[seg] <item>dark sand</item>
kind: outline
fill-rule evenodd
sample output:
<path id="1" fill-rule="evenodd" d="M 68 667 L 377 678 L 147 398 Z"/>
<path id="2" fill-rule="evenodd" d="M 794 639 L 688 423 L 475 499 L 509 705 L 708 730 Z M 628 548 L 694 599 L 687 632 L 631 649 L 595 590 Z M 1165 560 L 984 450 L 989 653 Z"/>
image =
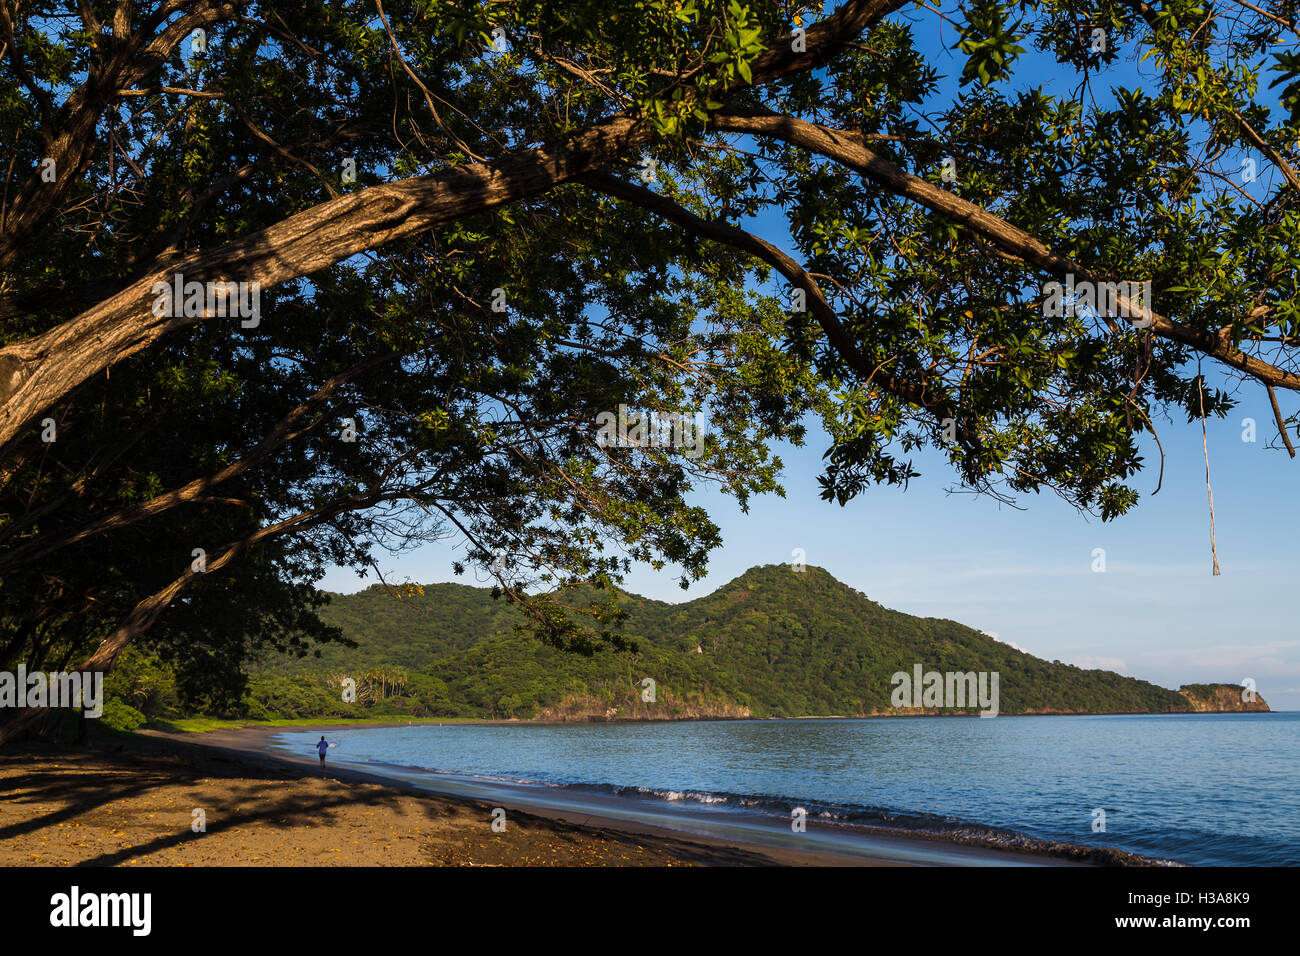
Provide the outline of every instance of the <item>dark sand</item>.
<path id="1" fill-rule="evenodd" d="M 733 845 L 660 830 L 509 809 L 505 833 L 494 833 L 489 804 L 435 795 L 370 774 L 267 754 L 260 749 L 278 729 L 258 729 L 197 734 L 116 736 L 95 735 L 90 746 L 11 745 L 0 753 L 0 865 L 353 866 L 472 865 L 870 865 L 870 861 L 826 854 Z M 191 829 L 196 807 L 206 813 L 206 833 Z"/>
<path id="2" fill-rule="evenodd" d="M 332 733 L 347 725 L 258 727 L 195 733 L 92 734 L 90 746 L 19 744 L 0 752 L 0 865 L 101 865 L 256 866 L 331 865 L 374 866 L 447 865 L 776 865 L 895 866 L 900 860 L 953 865 L 1071 865 L 1058 854 L 1035 855 L 900 835 L 880 837 L 866 855 L 770 844 L 767 833 L 751 842 L 733 836 L 711 836 L 619 817 L 613 802 L 606 817 L 598 806 L 576 809 L 534 805 L 528 792 L 487 801 L 438 791 L 439 780 L 415 782 L 339 766 L 270 749 L 271 737 L 286 732 Z M 507 808 L 507 830 L 492 831 L 492 808 Z M 205 811 L 206 833 L 191 830 L 195 808 Z M 358 727 L 402 726 L 367 723 Z"/>

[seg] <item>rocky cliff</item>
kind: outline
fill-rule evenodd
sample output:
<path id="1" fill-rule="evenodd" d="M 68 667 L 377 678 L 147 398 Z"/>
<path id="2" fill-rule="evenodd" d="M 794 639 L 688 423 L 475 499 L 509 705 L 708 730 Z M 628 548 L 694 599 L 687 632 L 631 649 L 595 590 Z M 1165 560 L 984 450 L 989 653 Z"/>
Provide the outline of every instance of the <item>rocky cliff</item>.
<path id="1" fill-rule="evenodd" d="M 1270 708 L 1258 693 L 1247 690 L 1240 685 L 1226 684 L 1193 684 L 1180 687 L 1178 692 L 1187 698 L 1195 712 L 1270 712 Z"/>

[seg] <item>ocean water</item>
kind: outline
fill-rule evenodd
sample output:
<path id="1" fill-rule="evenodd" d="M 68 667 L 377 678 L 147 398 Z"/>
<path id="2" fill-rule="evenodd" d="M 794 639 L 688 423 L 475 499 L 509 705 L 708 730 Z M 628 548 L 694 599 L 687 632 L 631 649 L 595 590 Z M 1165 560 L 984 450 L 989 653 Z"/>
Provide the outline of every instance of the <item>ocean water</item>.
<path id="1" fill-rule="evenodd" d="M 709 821 L 736 820 L 738 814 L 789 822 L 793 808 L 802 806 L 812 827 L 920 829 L 935 834 L 1018 834 L 1041 840 L 1114 848 L 1190 865 L 1300 865 L 1300 713 L 791 720 L 553 725 L 425 725 L 330 732 L 330 761 L 416 779 L 437 790 L 491 796 L 493 784 L 554 796 L 600 795 L 606 806 L 662 806 L 679 828 L 704 832 Z M 311 756 L 319 733 L 278 734 L 274 746 Z"/>

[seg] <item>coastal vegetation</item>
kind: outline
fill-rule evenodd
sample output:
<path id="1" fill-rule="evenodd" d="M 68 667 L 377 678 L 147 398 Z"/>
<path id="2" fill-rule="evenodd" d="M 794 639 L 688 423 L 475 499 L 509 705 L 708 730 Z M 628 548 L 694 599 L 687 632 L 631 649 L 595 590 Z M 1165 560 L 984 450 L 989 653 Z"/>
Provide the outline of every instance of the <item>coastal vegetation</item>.
<path id="1" fill-rule="evenodd" d="M 307 0 L 293 5 L 244 0 L 0 3 L 0 670 L 162 670 L 113 710 L 122 724 L 179 706 L 285 714 L 325 709 L 341 667 L 359 671 L 360 708 L 507 716 L 566 709 L 642 712 L 638 674 L 659 681 L 659 714 L 873 712 L 880 682 L 899 662 L 1003 668 L 1007 710 L 1179 707 L 1173 693 L 1021 656 L 944 622 L 900 622 L 862 600 L 835 607 L 766 604 L 771 583 L 733 587 L 675 610 L 644 601 L 622 622 L 611 598 L 636 563 L 700 581 L 723 536 L 697 494 L 708 486 L 740 504 L 783 491 L 779 447 L 819 443 L 826 505 L 847 506 L 876 484 L 908 486 L 929 459 L 962 491 L 1015 503 L 1045 493 L 1109 522 L 1161 486 L 1165 422 L 1221 420 L 1252 395 L 1262 442 L 1294 455 L 1299 385 L 1300 69 L 1284 17 L 1246 2 L 1215 8 L 1190 0 L 982 0 L 948 11 L 898 0 L 545 0 Z M 451 538 L 462 551 L 452 571 L 488 575 L 514 609 L 436 588 L 424 603 L 475 605 L 441 630 L 380 617 L 361 631 L 316 586 L 333 567 L 378 575 L 392 555 Z M 683 440 L 601 441 L 625 409 L 648 410 Z M 326 656 L 335 672 L 279 668 L 274 662 L 349 636 L 362 656 Z M 36 710 L 4 713 L 0 741 L 19 735 Z M 419 654 L 390 648 L 422 632 Z"/>
<path id="2" fill-rule="evenodd" d="M 1112 673 L 1043 660 L 954 621 L 917 617 L 882 607 L 816 566 L 797 571 L 783 565 L 757 567 L 706 596 L 679 605 L 624 595 L 626 650 L 571 654 L 538 642 L 522 629 L 523 616 L 487 589 L 454 584 L 425 585 L 420 594 L 398 600 L 381 585 L 333 598 L 321 613 L 353 646 L 335 641 L 300 659 L 268 654 L 251 664 L 245 680 L 222 699 L 184 697 L 175 670 L 154 656 L 132 650 L 108 680 L 109 693 L 152 718 L 168 719 L 200 709 L 233 719 L 445 718 L 586 720 L 857 715 L 900 713 L 890 706 L 891 675 L 920 663 L 927 670 L 1000 672 L 1001 713 L 1094 712 L 1188 712 L 1213 699 L 1217 685 L 1192 685 L 1180 692 Z M 349 677 L 355 684 L 355 701 L 345 701 L 340 689 Z"/>

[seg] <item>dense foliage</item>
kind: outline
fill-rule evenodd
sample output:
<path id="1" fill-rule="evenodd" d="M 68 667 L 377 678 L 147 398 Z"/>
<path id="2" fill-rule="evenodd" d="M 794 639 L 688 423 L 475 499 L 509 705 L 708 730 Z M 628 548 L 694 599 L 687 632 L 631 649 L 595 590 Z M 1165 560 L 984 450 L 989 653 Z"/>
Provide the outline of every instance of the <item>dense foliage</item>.
<path id="1" fill-rule="evenodd" d="M 108 668 L 141 635 L 195 697 L 229 697 L 249 656 L 336 641 L 313 586 L 331 564 L 370 570 L 389 553 L 447 535 L 465 543 L 465 564 L 488 569 L 550 644 L 586 652 L 620 642 L 607 595 L 636 559 L 698 579 L 721 535 L 690 493 L 707 481 L 740 498 L 779 490 L 774 440 L 799 441 L 818 418 L 830 437 L 821 493 L 842 505 L 877 482 L 908 483 L 918 448 L 939 448 L 964 488 L 1005 498 L 1049 490 L 1108 520 L 1132 508 L 1162 420 L 1227 414 L 1244 387 L 1273 399 L 1278 436 L 1290 446 L 1300 321 L 1295 245 L 1300 226 L 1300 70 L 1290 1 L 1210 6 L 1195 0 L 981 0 L 950 9 L 891 0 L 673 0 L 596 4 L 581 0 L 83 0 L 0 2 L 0 666 Z M 868 649 L 831 655 L 860 621 L 813 615 L 826 629 L 774 609 L 757 624 L 722 608 L 732 636 L 701 657 L 754 678 L 750 707 L 778 712 L 870 705 L 861 688 L 891 665 Z M 600 445 L 594 424 L 622 406 L 708 420 L 700 455 L 674 444 Z M 157 287 L 240 283 L 239 303 L 160 300 Z M 1152 300 L 1094 295 L 1052 301 L 1052 284 L 1093 289 L 1150 282 Z M 451 669 L 448 706 L 484 709 L 486 696 Z M 965 639 L 916 627 L 911 647 L 946 654 Z M 598 586 L 582 621 L 555 584 Z M 523 678 L 500 695 L 525 710 L 541 703 Z M 1062 700 L 1101 700 L 1083 676 Z M 795 656 L 776 640 L 807 635 Z M 686 652 L 647 641 L 642 654 Z"/>
<path id="2" fill-rule="evenodd" d="M 748 715 L 758 717 L 890 714 L 891 675 L 920 663 L 925 671 L 999 672 L 1001 713 L 1044 711 L 1125 712 L 1179 712 L 1191 709 L 1184 694 L 1113 673 L 1042 660 L 953 621 L 917 617 L 884 608 L 815 567 L 797 573 L 787 566 L 759 566 L 707 596 L 677 606 L 624 594 L 625 629 L 636 650 L 573 656 L 515 632 L 524 618 L 485 589 L 452 584 L 424 586 L 424 595 L 398 602 L 380 586 L 334 598 L 322 614 L 356 645 L 329 645 L 317 656 L 294 662 L 273 655 L 252 667 L 246 696 L 216 713 L 257 718 L 413 716 L 579 719 L 640 719 Z M 152 716 L 173 716 L 188 709 L 171 700 L 150 705 L 143 685 L 128 701 Z M 357 682 L 357 701 L 345 703 L 339 690 L 344 676 Z M 642 699 L 645 677 L 655 680 L 654 703 Z"/>

